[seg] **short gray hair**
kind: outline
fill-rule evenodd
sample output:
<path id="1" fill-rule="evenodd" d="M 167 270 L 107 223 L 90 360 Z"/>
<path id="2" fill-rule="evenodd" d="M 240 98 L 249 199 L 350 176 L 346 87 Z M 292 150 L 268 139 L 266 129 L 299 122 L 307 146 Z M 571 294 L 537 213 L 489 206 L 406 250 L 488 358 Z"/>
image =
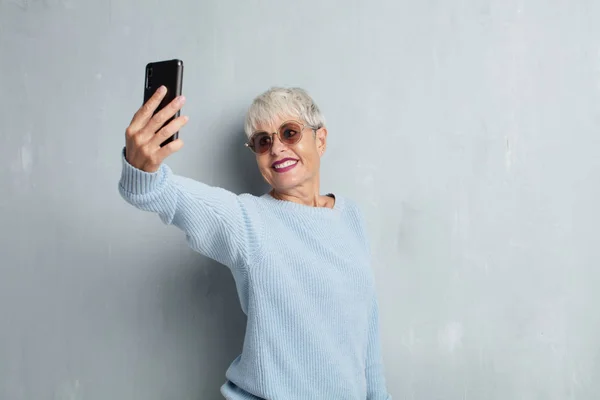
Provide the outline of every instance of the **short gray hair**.
<path id="1" fill-rule="evenodd" d="M 311 97 L 304 89 L 296 87 L 289 88 L 279 87 L 273 87 L 256 97 L 247 111 L 244 128 L 246 134 L 249 138 L 253 131 L 257 129 L 258 125 L 267 123 L 272 124 L 277 117 L 287 116 L 291 116 L 300 118 L 308 124 L 318 129 L 325 125 L 325 119 L 319 108 Z"/>

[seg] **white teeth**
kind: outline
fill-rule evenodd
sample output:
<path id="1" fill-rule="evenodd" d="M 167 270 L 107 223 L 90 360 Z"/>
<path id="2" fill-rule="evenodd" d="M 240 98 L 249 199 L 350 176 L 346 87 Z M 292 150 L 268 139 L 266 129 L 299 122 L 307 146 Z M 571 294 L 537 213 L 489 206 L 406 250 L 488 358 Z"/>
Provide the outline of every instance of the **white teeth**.
<path id="1" fill-rule="evenodd" d="M 287 167 L 297 163 L 298 162 L 293 160 L 289 160 L 285 162 L 277 165 L 273 168 L 278 169 L 279 169 Z"/>

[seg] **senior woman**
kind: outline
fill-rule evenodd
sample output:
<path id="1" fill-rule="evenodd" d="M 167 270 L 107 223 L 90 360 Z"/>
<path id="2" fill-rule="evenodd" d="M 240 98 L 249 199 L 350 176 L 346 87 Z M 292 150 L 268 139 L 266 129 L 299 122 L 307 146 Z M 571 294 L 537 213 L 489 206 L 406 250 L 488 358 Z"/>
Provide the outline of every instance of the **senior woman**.
<path id="1" fill-rule="evenodd" d="M 354 203 L 338 194 L 320 195 L 320 161 L 326 149 L 327 135 L 324 118 L 312 98 L 301 88 L 273 88 L 255 98 L 247 113 L 245 127 L 248 140 L 246 144 L 255 154 L 259 171 L 273 189 L 261 196 L 235 193 L 175 175 L 163 161 L 184 146 L 181 138 L 161 147 L 161 143 L 186 124 L 189 118 L 181 116 L 164 125 L 185 103 L 184 97 L 179 97 L 153 116 L 166 91 L 163 86 L 135 114 L 126 132 L 126 141 L 119 190 L 125 200 L 139 209 L 157 213 L 165 224 L 172 224 L 185 232 L 187 242 L 192 249 L 229 267 L 234 277 L 242 308 L 248 318 L 242 353 L 229 366 L 221 392 L 226 399 L 338 400 L 391 400 L 385 382 L 379 337 L 378 304 L 370 262 L 369 248 L 361 213 Z"/>

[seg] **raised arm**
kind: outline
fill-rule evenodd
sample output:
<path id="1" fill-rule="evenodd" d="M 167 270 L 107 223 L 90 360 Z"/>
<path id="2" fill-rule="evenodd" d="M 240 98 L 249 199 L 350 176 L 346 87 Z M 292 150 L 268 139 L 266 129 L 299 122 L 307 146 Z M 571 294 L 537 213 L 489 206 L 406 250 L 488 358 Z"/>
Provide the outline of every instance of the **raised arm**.
<path id="1" fill-rule="evenodd" d="M 126 201 L 141 210 L 157 213 L 165 224 L 173 225 L 185 232 L 187 241 L 191 248 L 231 268 L 235 268 L 246 263 L 252 251 L 256 249 L 260 228 L 260 221 L 251 203 L 245 204 L 240 197 L 226 190 L 174 175 L 166 164 L 161 165 L 158 171 L 150 173 L 135 168 L 123 157 L 122 175 L 119 184 L 119 192 Z"/>
<path id="2" fill-rule="evenodd" d="M 251 201 L 244 202 L 242 198 L 226 190 L 208 185 L 173 174 L 170 168 L 163 162 L 165 158 L 177 151 L 184 145 L 180 138 L 162 147 L 160 145 L 163 141 L 181 128 L 187 121 L 187 117 L 183 116 L 175 119 L 163 127 L 164 123 L 183 106 L 183 99 L 176 99 L 159 112 L 153 115 L 154 111 L 166 93 L 161 87 L 154 95 L 135 115 L 126 131 L 126 145 L 122 159 L 122 174 L 119 183 L 119 192 L 127 202 L 142 210 L 157 213 L 165 224 L 172 224 L 185 232 L 188 243 L 191 248 L 215 260 L 232 268 L 244 264 L 254 249 L 260 233 L 260 219 L 255 211 Z"/>

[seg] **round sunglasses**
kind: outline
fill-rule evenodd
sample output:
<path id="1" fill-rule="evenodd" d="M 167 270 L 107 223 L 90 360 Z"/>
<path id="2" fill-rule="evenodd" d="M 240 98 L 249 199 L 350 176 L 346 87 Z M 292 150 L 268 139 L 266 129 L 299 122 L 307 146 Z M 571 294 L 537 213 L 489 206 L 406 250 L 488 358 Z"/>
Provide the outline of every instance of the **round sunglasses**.
<path id="1" fill-rule="evenodd" d="M 316 132 L 318 128 L 307 124 L 302 124 L 296 121 L 286 121 L 280 126 L 276 132 L 257 131 L 252 134 L 245 146 L 257 154 L 264 154 L 272 149 L 274 139 L 274 135 L 278 135 L 280 141 L 286 145 L 293 145 L 297 143 L 301 140 L 304 129 L 309 128 Z"/>

